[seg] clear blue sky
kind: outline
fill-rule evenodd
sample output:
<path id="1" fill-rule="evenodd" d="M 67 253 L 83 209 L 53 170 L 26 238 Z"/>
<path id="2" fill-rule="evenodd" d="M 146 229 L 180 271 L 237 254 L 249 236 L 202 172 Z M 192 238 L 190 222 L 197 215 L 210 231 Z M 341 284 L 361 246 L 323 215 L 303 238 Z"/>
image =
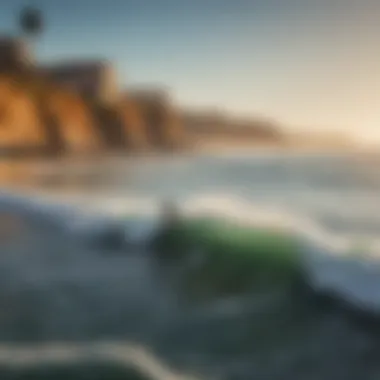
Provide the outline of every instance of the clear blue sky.
<path id="1" fill-rule="evenodd" d="M 292 127 L 335 128 L 358 131 L 380 129 L 380 2 L 374 0 L 70 0 L 1 0 L 0 5 L 0 27 L 4 32 L 16 30 L 16 15 L 22 5 L 29 4 L 41 7 L 46 16 L 46 30 L 37 45 L 39 59 L 44 60 L 81 57 L 103 57 L 112 60 L 118 69 L 121 82 L 126 86 L 141 83 L 165 84 L 171 88 L 179 103 L 189 105 L 220 106 L 237 113 L 250 114 L 263 114 L 277 119 Z"/>

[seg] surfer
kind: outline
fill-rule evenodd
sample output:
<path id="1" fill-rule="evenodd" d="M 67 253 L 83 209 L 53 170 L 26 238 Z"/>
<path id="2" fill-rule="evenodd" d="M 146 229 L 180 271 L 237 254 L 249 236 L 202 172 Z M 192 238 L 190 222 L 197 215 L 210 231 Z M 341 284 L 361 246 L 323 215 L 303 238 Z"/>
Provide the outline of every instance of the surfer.
<path id="1" fill-rule="evenodd" d="M 172 228 L 180 222 L 181 218 L 180 219 L 180 214 L 177 205 L 172 201 L 168 200 L 164 200 L 161 204 L 161 212 L 162 228 L 166 230 L 166 229 L 170 229 Z"/>
<path id="2" fill-rule="evenodd" d="M 178 207 L 173 201 L 167 200 L 162 201 L 160 206 L 159 221 L 159 225 L 153 237 L 150 242 L 150 245 L 156 253 L 160 254 L 164 250 L 166 246 L 172 238 L 173 233 L 180 224 L 182 219 Z"/>

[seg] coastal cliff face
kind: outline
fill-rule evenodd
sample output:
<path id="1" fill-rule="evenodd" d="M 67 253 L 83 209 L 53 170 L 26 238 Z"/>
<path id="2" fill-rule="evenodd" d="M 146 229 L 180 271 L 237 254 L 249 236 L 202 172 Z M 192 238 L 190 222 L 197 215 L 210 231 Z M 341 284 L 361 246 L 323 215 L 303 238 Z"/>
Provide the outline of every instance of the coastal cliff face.
<path id="1" fill-rule="evenodd" d="M 0 77 L 0 149 L 10 152 L 14 149 L 42 149 L 49 148 L 53 138 L 69 152 L 86 152 L 98 149 L 103 144 L 93 127 L 93 116 L 87 104 L 80 96 L 45 82 L 37 77 L 15 73 L 2 73 Z"/>
<path id="2" fill-rule="evenodd" d="M 104 145 L 100 135 L 94 127 L 95 117 L 87 103 L 78 95 L 73 93 L 57 90 L 47 97 L 47 106 L 50 111 L 52 116 L 56 121 L 56 128 L 58 128 L 67 148 L 67 151 L 77 153 L 95 151 L 99 149 Z"/>
<path id="3" fill-rule="evenodd" d="M 134 150 L 144 150 L 148 148 L 148 138 L 147 134 L 148 132 L 146 126 L 144 122 L 144 118 L 140 108 L 138 104 L 131 99 L 127 98 L 122 100 L 118 105 L 118 109 L 121 115 L 123 125 L 123 129 L 130 148 Z"/>
<path id="4" fill-rule="evenodd" d="M 168 98 L 166 93 L 162 93 L 158 91 L 136 91 L 131 94 L 131 98 L 137 108 L 144 125 L 145 132 L 148 145 L 157 147 L 159 149 L 172 149 L 183 145 L 184 135 L 184 131 L 179 113 L 176 108 Z"/>
<path id="5" fill-rule="evenodd" d="M 220 111 L 188 111 L 176 107 L 168 91 L 161 86 L 156 87 L 151 85 L 128 89 L 126 93 L 120 90 L 116 73 L 112 63 L 100 60 L 77 60 L 60 62 L 46 66 L 35 63 L 27 43 L 6 35 L 0 42 L 0 155 L 4 158 L 14 155 L 25 158 L 29 153 L 55 156 L 65 154 L 72 155 L 115 151 L 122 153 L 151 150 L 168 151 L 192 147 L 208 147 L 241 146 L 256 146 L 266 144 L 284 144 L 283 136 L 277 123 L 264 120 L 238 120 Z"/>
<path id="6" fill-rule="evenodd" d="M 130 151 L 170 147 L 178 137 L 178 126 L 174 122 L 174 109 L 167 105 L 156 106 L 126 96 L 122 100 L 109 104 L 96 101 L 52 81 L 36 72 L 30 71 L 6 71 L 0 74 L 0 149 L 1 153 L 17 151 L 25 152 L 29 150 L 47 152 L 51 154 L 66 153 L 71 154 L 94 153 L 106 150 Z"/>
<path id="7" fill-rule="evenodd" d="M 24 89 L 20 88 L 19 83 L 10 76 L 1 75 L 0 78 L 0 143 L 1 141 L 0 149 L 12 147 L 22 148 L 23 147 L 38 146 L 44 143 L 43 129 L 39 119 L 39 116 L 33 100 Z"/>
<path id="8" fill-rule="evenodd" d="M 266 120 L 243 121 L 207 115 L 187 114 L 176 107 L 166 93 L 149 90 L 126 93 L 111 102 L 105 102 L 82 93 L 57 82 L 33 69 L 0 70 L 0 152 L 3 158 L 14 155 L 21 157 L 29 154 L 72 155 L 83 155 L 104 152 L 113 152 L 126 153 L 151 150 L 170 151 L 194 146 L 198 149 L 214 147 L 218 149 L 229 146 L 245 146 L 249 147 L 274 144 L 285 144 L 284 139 L 277 124 Z"/>

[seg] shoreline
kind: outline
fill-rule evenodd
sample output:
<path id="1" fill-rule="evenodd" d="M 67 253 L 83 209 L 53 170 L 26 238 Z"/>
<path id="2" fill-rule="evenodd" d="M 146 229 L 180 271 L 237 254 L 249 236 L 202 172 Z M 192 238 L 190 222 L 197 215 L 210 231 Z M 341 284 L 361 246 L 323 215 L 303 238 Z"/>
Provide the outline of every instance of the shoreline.
<path id="1" fill-rule="evenodd" d="M 327 153 L 327 151 L 293 150 L 282 149 L 276 146 L 264 146 L 241 149 L 241 147 L 233 147 L 231 146 L 224 149 L 217 148 L 213 149 L 208 148 L 206 149 L 199 148 L 195 149 L 181 150 L 173 152 L 157 152 L 153 151 L 149 152 L 131 153 L 109 153 L 94 155 L 77 155 L 48 158 L 44 157 L 29 159 L 22 159 L 20 158 L 16 160 L 4 158 L 0 159 L 0 182 L 2 187 L 30 187 L 44 173 L 50 173 L 63 176 L 72 173 L 81 171 L 91 173 L 95 176 L 100 174 L 104 165 L 108 167 L 113 164 L 121 164 L 125 162 L 131 163 L 146 160 L 167 160 L 192 158 L 201 157 L 222 157 L 246 155 L 252 156 L 283 155 L 289 156 L 303 154 L 316 154 Z"/>

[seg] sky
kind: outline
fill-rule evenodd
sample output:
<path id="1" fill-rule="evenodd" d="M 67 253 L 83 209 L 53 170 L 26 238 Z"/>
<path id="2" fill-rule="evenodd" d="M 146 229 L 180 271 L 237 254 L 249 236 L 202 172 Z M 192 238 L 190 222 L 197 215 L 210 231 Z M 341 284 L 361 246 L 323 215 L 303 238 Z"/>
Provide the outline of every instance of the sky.
<path id="1" fill-rule="evenodd" d="M 115 64 L 122 85 L 126 87 L 141 84 L 165 85 L 170 88 L 177 104 L 194 107 L 217 107 L 242 116 L 256 115 L 270 117 L 293 129 L 341 130 L 380 138 L 380 2 L 376 0 L 68 0 L 1 0 L 0 5 L 0 28 L 4 33 L 17 32 L 17 15 L 22 5 L 33 5 L 42 8 L 46 21 L 46 30 L 35 43 L 36 53 L 41 61 L 80 58 L 106 58 Z"/>

